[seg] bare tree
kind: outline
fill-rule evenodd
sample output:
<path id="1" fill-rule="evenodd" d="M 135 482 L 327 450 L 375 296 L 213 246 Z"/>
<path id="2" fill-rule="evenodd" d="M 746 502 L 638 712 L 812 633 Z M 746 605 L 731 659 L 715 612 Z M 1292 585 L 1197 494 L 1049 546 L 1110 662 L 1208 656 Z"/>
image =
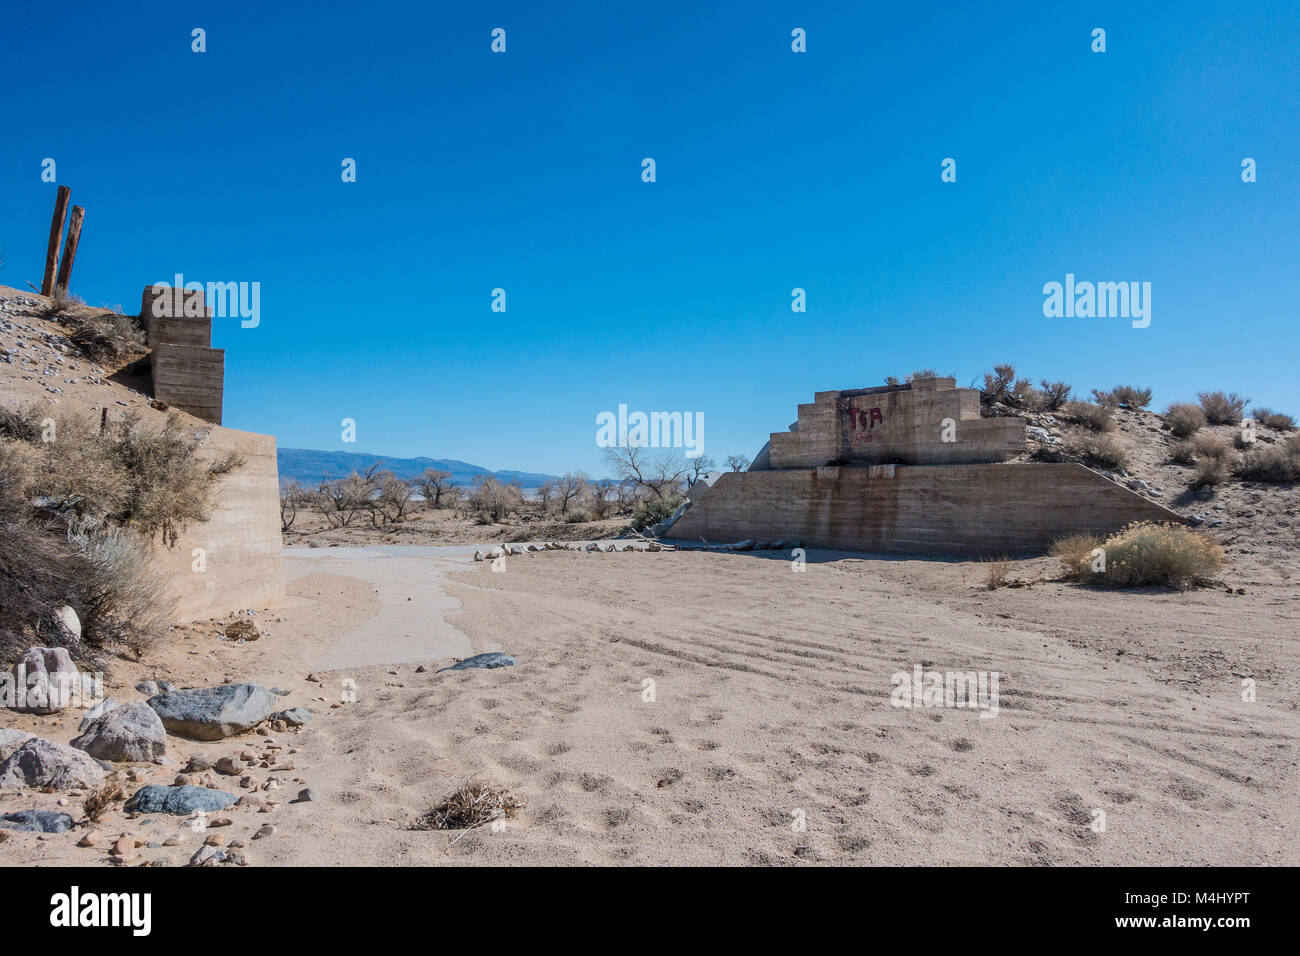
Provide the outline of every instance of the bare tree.
<path id="1" fill-rule="evenodd" d="M 485 514 L 493 521 L 498 521 L 521 508 L 523 498 L 522 489 L 518 482 L 503 484 L 495 477 L 490 475 L 479 475 L 474 478 L 473 489 L 470 496 L 471 503 L 475 509 Z"/>
<path id="2" fill-rule="evenodd" d="M 601 479 L 590 484 L 590 493 L 592 504 L 592 510 L 598 518 L 602 519 L 608 516 L 613 504 L 612 499 L 616 492 L 615 483 L 609 479 Z"/>
<path id="3" fill-rule="evenodd" d="M 299 507 L 307 503 L 307 494 L 301 483 L 296 480 L 289 480 L 282 485 L 280 491 L 280 512 L 282 527 L 282 532 L 288 532 L 294 524 Z"/>
<path id="4" fill-rule="evenodd" d="M 716 469 L 716 464 L 713 459 L 707 456 L 701 455 L 693 459 L 688 459 L 690 467 L 690 471 L 687 477 L 688 488 L 693 486 L 704 475 Z"/>
<path id="5" fill-rule="evenodd" d="M 376 519 L 376 515 L 385 522 L 399 522 L 404 520 L 415 493 L 415 488 L 412 482 L 398 477 L 391 472 L 385 472 L 377 476 L 378 488 L 377 493 L 373 496 L 372 519 L 375 523 L 382 523 Z"/>
<path id="6" fill-rule="evenodd" d="M 743 455 L 732 455 L 728 457 L 727 462 L 732 468 L 734 472 L 740 472 L 748 468 L 751 463 L 749 458 Z"/>
<path id="7" fill-rule="evenodd" d="M 561 514 L 566 514 L 570 504 L 582 496 L 586 489 L 588 480 L 586 475 L 580 471 L 566 473 L 556 482 L 556 497 L 560 504 Z"/>
<path id="8" fill-rule="evenodd" d="M 455 486 L 455 482 L 448 480 L 452 477 L 450 472 L 429 468 L 413 481 L 426 503 L 432 502 L 432 508 L 436 510 L 441 507 L 443 497 Z"/>
<path id="9" fill-rule="evenodd" d="M 548 479 L 541 484 L 537 489 L 537 496 L 541 506 L 542 513 L 545 514 L 549 509 L 549 502 L 556 492 L 556 485 L 554 479 Z"/>
<path id="10" fill-rule="evenodd" d="M 660 500 L 680 492 L 681 486 L 688 469 L 683 459 L 668 451 L 663 451 L 656 455 L 651 455 L 641 446 L 607 448 L 605 452 L 606 459 L 619 477 L 632 483 L 638 491 L 644 491 Z"/>

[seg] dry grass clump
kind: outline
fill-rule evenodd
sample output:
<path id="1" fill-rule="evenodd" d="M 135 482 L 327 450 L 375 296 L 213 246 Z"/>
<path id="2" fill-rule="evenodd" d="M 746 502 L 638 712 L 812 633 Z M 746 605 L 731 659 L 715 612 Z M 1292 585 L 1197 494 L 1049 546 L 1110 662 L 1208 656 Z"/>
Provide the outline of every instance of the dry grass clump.
<path id="1" fill-rule="evenodd" d="M 90 790 L 86 795 L 83 801 L 83 810 L 89 823 L 93 824 L 98 823 L 115 802 L 124 799 L 124 791 L 117 774 L 112 774 L 98 787 Z"/>
<path id="2" fill-rule="evenodd" d="M 1252 410 L 1252 416 L 1258 424 L 1281 431 L 1288 431 L 1295 428 L 1295 421 L 1292 415 L 1277 412 L 1265 407 L 1260 407 Z"/>
<path id="3" fill-rule="evenodd" d="M 1096 432 L 1107 432 L 1115 429 L 1116 425 L 1108 409 L 1104 406 L 1091 403 L 1077 401 L 1066 403 L 1061 409 L 1062 415 L 1069 420 L 1075 422 Z"/>
<path id="4" fill-rule="evenodd" d="M 1005 585 L 1012 563 L 1008 557 L 989 558 L 984 562 L 985 576 L 985 585 L 988 590 L 994 590 Z"/>
<path id="5" fill-rule="evenodd" d="M 469 780 L 439 803 L 423 812 L 411 828 L 419 830 L 459 830 L 475 828 L 499 819 L 513 818 L 526 804 L 526 800 L 513 794 L 505 788 L 478 780 Z"/>
<path id="6" fill-rule="evenodd" d="M 1194 434 L 1208 422 L 1204 410 L 1198 405 L 1187 403 L 1176 403 L 1170 405 L 1166 413 L 1166 419 L 1173 434 L 1181 438 L 1187 438 Z"/>
<path id="7" fill-rule="evenodd" d="M 1152 398 L 1152 390 L 1148 388 L 1141 388 L 1128 385 L 1119 385 L 1109 390 L 1091 390 L 1097 404 L 1105 406 L 1121 406 L 1134 410 L 1145 408 L 1150 402 Z"/>
<path id="8" fill-rule="evenodd" d="M 1142 522 L 1129 525 L 1103 540 L 1100 536 L 1077 535 L 1061 539 L 1053 544 L 1050 553 L 1060 561 L 1067 578 L 1075 581 L 1106 584 L 1117 587 L 1159 586 L 1185 589 L 1209 583 L 1212 575 L 1220 570 L 1224 563 L 1224 551 L 1212 538 L 1179 525 Z"/>
<path id="9" fill-rule="evenodd" d="M 1283 444 L 1257 448 L 1241 456 L 1235 470 L 1236 476 L 1243 480 L 1276 483 L 1288 483 L 1300 481 L 1300 436 L 1294 436 Z"/>
<path id="10" fill-rule="evenodd" d="M 1237 424 L 1243 416 L 1245 405 L 1249 402 L 1249 398 L 1239 397 L 1235 392 L 1226 394 L 1220 391 L 1198 393 L 1198 399 L 1210 425 Z"/>
<path id="11" fill-rule="evenodd" d="M 1113 470 L 1127 468 L 1128 456 L 1123 446 L 1112 435 L 1096 433 L 1085 433 L 1069 440 L 1065 446 L 1067 453 L 1081 458 L 1092 465 Z"/>
<path id="12" fill-rule="evenodd" d="M 1194 450 L 1191 442 L 1187 441 L 1182 441 L 1174 444 L 1171 448 L 1170 453 L 1171 460 L 1178 464 L 1189 465 L 1194 462 Z"/>

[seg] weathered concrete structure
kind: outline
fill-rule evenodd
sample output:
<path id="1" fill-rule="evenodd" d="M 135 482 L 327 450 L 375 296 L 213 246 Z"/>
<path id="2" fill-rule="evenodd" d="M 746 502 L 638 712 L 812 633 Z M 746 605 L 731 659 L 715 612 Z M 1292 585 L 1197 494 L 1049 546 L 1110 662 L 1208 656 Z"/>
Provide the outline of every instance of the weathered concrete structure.
<path id="1" fill-rule="evenodd" d="M 210 348 L 212 317 L 201 290 L 186 290 L 154 284 L 143 291 L 140 321 L 147 334 L 153 398 L 211 423 L 200 452 L 213 460 L 229 452 L 238 452 L 244 463 L 222 477 L 219 503 L 211 519 L 183 530 L 175 542 L 156 547 L 159 564 L 177 600 L 176 619 L 190 620 L 278 603 L 283 599 L 278 470 L 275 438 L 221 427 L 224 384 L 224 350 Z"/>
<path id="2" fill-rule="evenodd" d="M 201 446 L 201 454 L 212 461 L 232 451 L 240 455 L 244 463 L 221 477 L 218 504 L 210 520 L 184 529 L 173 545 L 159 544 L 156 548 L 158 563 L 177 599 L 176 620 L 184 621 L 223 615 L 239 609 L 264 607 L 280 603 L 284 598 L 276 443 L 275 437 L 212 426 Z"/>
<path id="3" fill-rule="evenodd" d="M 207 307 L 201 290 L 184 290 L 162 285 L 146 287 L 143 294 L 140 321 L 145 330 L 150 353 L 153 398 L 215 424 L 221 424 L 224 384 L 224 350 L 211 348 L 211 310 Z"/>
<path id="4" fill-rule="evenodd" d="M 952 379 L 924 379 L 906 385 L 817 393 L 813 403 L 800 406 L 798 420 L 787 433 L 775 433 L 748 472 L 723 474 L 711 488 L 693 490 L 692 505 L 666 534 L 673 539 L 799 541 L 806 546 L 891 553 L 985 556 L 1043 553 L 1055 538 L 1076 532 L 1109 533 L 1134 520 L 1181 521 L 1179 515 L 1076 463 L 1000 463 L 1026 450 L 1025 426 L 1019 418 L 980 418 L 978 391 L 956 388 Z"/>

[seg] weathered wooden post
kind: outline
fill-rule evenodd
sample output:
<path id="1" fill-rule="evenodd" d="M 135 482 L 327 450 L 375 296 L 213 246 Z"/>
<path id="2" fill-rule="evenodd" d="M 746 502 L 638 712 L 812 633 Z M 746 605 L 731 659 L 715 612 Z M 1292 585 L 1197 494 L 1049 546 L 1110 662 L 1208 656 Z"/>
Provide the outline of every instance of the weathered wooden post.
<path id="1" fill-rule="evenodd" d="M 75 258 L 85 214 L 84 207 L 74 206 L 69 224 L 67 240 L 59 267 L 56 285 L 56 290 L 66 292 Z"/>
<path id="2" fill-rule="evenodd" d="M 65 218 L 70 197 L 70 187 L 59 185 L 47 251 L 47 259 L 41 291 L 42 295 L 49 296 L 53 293 Z"/>

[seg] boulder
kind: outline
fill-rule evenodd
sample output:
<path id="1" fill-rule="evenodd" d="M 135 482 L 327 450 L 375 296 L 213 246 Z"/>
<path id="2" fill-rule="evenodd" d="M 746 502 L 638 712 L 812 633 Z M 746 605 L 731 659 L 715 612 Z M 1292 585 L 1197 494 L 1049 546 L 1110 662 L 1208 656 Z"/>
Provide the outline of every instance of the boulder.
<path id="1" fill-rule="evenodd" d="M 94 759 L 82 751 L 41 738 L 33 737 L 14 750 L 0 765 L 0 787 L 51 787 L 56 790 L 96 787 L 102 783 L 106 773 Z"/>
<path id="2" fill-rule="evenodd" d="M 75 695 L 81 694 L 82 686 L 81 676 L 68 651 L 64 648 L 32 647 L 25 652 L 15 666 L 14 675 L 16 696 L 11 709 L 39 714 L 52 714 L 63 710 Z"/>
<path id="3" fill-rule="evenodd" d="M 97 704 L 86 712 L 81 721 L 78 728 L 79 732 L 83 732 L 101 716 L 111 710 L 115 709 L 121 705 L 115 698 L 109 697 Z"/>
<path id="4" fill-rule="evenodd" d="M 56 609 L 51 616 L 53 623 L 60 629 L 64 631 L 75 640 L 80 640 L 82 633 L 82 627 L 78 616 L 74 609 L 66 604 Z"/>
<path id="5" fill-rule="evenodd" d="M 167 731 L 181 736 L 202 740 L 217 740 L 249 730 L 270 716 L 276 705 L 276 697 L 261 685 L 241 683 L 213 687 L 174 691 L 153 696 L 146 703 L 156 711 Z"/>
<path id="6" fill-rule="evenodd" d="M 143 680 L 135 685 L 135 689 L 141 693 L 150 696 L 156 695 L 162 691 L 156 682 L 151 680 Z"/>
<path id="7" fill-rule="evenodd" d="M 168 786 L 151 784 L 142 787 L 128 800 L 123 809 L 127 812 L 144 813 L 166 813 L 176 815 L 188 815 L 199 811 L 212 812 L 226 808 L 236 802 L 234 795 L 206 787 L 189 785 L 181 786 Z"/>
<path id="8" fill-rule="evenodd" d="M 517 665 L 517 659 L 499 652 L 491 652 L 467 658 L 451 666 L 439 669 L 439 672 L 451 670 L 458 670 L 482 668 L 487 669 Z"/>
<path id="9" fill-rule="evenodd" d="M 62 812 L 43 810 L 25 810 L 0 815 L 0 828 L 22 831 L 48 833 L 62 833 L 71 829 L 74 822 L 71 816 Z"/>
<path id="10" fill-rule="evenodd" d="M 36 736 L 29 732 L 12 729 L 0 728 L 0 761 L 8 758 L 10 754 L 26 741 Z"/>
<path id="11" fill-rule="evenodd" d="M 166 730 L 160 717 L 146 702 L 134 702 L 123 706 L 109 709 L 90 724 L 81 735 L 71 741 L 73 746 L 101 759 L 113 761 L 151 761 L 163 757 L 166 749 Z"/>
<path id="12" fill-rule="evenodd" d="M 299 706 L 290 709 L 278 712 L 272 715 L 272 720 L 281 720 L 292 726 L 303 726 L 313 718 L 310 712 L 304 707 Z"/>

